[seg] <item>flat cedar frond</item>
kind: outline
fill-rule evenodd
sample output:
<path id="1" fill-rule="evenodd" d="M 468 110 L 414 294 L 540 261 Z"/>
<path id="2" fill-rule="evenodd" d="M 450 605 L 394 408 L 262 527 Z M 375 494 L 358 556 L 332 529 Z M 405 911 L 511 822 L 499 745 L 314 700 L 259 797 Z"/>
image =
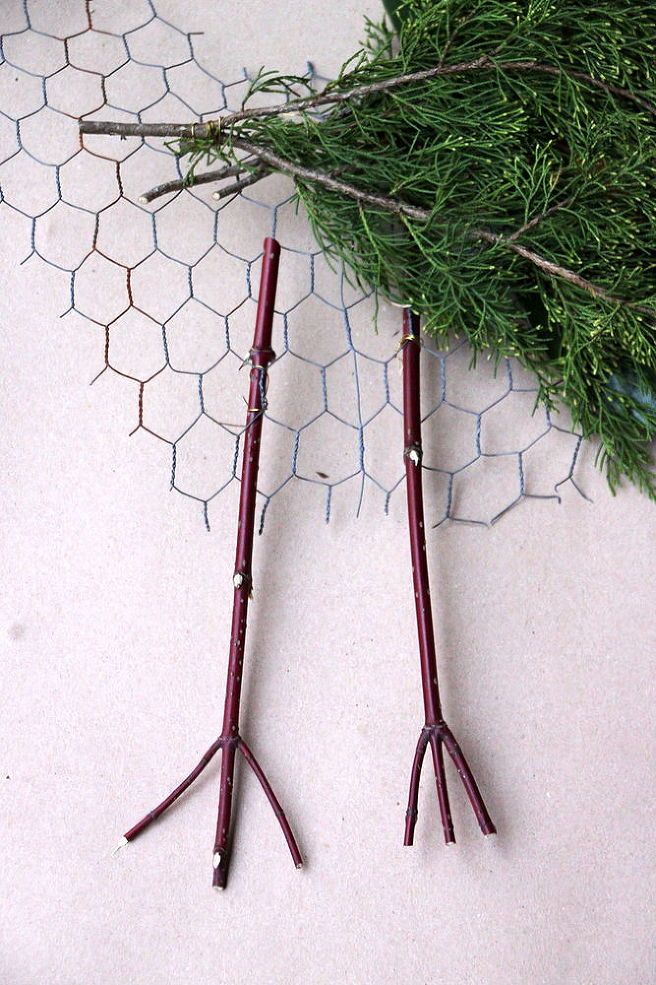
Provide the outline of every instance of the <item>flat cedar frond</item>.
<path id="1" fill-rule="evenodd" d="M 291 173 L 321 247 L 348 267 L 355 281 L 420 314 L 427 332 L 443 339 L 450 335 L 465 336 L 473 348 L 515 358 L 538 375 L 543 401 L 566 404 L 585 436 L 598 436 L 601 458 L 613 488 L 624 475 L 653 496 L 654 484 L 648 445 L 656 430 L 656 2 L 604 0 L 596 4 L 563 0 L 400 0 L 389 4 L 399 36 L 392 44 L 388 30 L 369 24 L 366 45 L 347 62 L 323 99 L 318 91 L 292 103 L 289 113 L 240 114 L 225 127 L 183 141 L 178 149 L 192 159 L 237 164 L 245 151 L 270 169 Z M 258 87 L 280 92 L 290 89 L 290 78 L 261 72 Z"/>

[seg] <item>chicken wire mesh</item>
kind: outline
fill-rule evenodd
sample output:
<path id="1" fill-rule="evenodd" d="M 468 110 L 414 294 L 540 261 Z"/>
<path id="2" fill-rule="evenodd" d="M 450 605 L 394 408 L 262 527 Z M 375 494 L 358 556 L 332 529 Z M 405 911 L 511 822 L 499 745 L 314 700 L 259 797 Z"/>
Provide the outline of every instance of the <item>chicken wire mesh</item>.
<path id="1" fill-rule="evenodd" d="M 67 316 L 80 316 L 99 331 L 99 376 L 114 373 L 134 387 L 135 426 L 170 447 L 170 487 L 197 504 L 209 529 L 210 510 L 225 489 L 239 480 L 239 453 L 246 408 L 247 373 L 240 373 L 251 344 L 263 237 L 274 234 L 282 248 L 273 345 L 279 356 L 271 369 L 266 412 L 266 445 L 260 474 L 261 526 L 271 502 L 295 481 L 321 490 L 324 516 L 329 520 L 337 494 L 348 488 L 358 510 L 370 495 L 386 509 L 403 479 L 400 376 L 396 369 L 401 312 L 383 305 L 374 323 L 375 302 L 328 265 L 296 207 L 290 181 L 272 175 L 217 203 L 211 186 L 188 187 L 148 203 L 141 196 L 153 185 L 182 176 L 179 163 L 159 139 L 78 137 L 78 118 L 184 122 L 205 120 L 240 106 L 248 87 L 248 72 L 228 84 L 198 62 L 193 37 L 158 14 L 155 2 L 3 0 L 0 24 L 0 204 L 24 222 L 28 254 L 59 270 L 68 284 Z M 473 369 L 467 345 L 457 341 L 445 352 L 425 343 L 423 366 L 424 458 L 432 522 L 456 521 L 488 524 L 527 498 L 558 499 L 565 482 L 582 492 L 575 478 L 582 438 L 536 403 L 536 382 L 510 359 L 496 367 L 484 359 Z"/>

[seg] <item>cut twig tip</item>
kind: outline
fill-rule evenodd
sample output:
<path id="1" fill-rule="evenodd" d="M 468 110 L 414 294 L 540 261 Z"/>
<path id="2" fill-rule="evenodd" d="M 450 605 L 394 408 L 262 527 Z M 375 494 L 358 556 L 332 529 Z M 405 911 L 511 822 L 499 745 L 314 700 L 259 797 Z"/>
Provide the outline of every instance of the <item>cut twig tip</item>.
<path id="1" fill-rule="evenodd" d="M 114 856 L 118 854 L 118 852 L 129 844 L 128 839 L 124 836 L 123 836 L 113 850 L 112 855 Z"/>

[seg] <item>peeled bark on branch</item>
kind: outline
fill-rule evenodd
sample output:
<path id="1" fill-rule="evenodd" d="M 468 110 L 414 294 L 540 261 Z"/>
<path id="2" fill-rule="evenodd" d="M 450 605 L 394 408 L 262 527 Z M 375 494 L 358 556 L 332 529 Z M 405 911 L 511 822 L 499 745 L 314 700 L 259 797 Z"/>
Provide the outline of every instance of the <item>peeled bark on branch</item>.
<path id="1" fill-rule="evenodd" d="M 455 842 L 444 767 L 443 746 L 447 750 L 458 772 L 481 830 L 486 835 L 497 832 L 463 753 L 443 717 L 438 682 L 436 652 L 426 547 L 423 499 L 420 364 L 421 347 L 419 317 L 406 309 L 403 318 L 403 399 L 404 453 L 409 529 L 425 720 L 417 745 L 412 768 L 405 828 L 404 846 L 412 846 L 417 816 L 420 775 L 427 746 L 430 744 L 436 780 L 438 802 L 446 844 Z"/>

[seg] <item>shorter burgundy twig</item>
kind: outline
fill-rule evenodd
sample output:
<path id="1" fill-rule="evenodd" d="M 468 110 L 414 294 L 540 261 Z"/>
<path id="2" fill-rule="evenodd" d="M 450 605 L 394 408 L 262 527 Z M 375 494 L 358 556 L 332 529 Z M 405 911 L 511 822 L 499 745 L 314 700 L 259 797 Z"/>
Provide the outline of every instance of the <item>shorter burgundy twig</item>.
<path id="1" fill-rule="evenodd" d="M 420 777 L 427 746 L 430 742 L 435 775 L 438 801 L 445 842 L 449 844 L 455 842 L 444 764 L 444 746 L 450 756 L 458 772 L 481 830 L 486 836 L 496 831 L 471 770 L 459 745 L 443 718 L 438 683 L 436 652 L 426 548 L 423 496 L 422 462 L 423 452 L 421 419 L 420 356 L 421 346 L 418 316 L 405 309 L 403 324 L 403 395 L 404 455 L 408 509 L 408 518 L 425 718 L 425 723 L 418 740 L 412 767 L 405 826 L 404 845 L 412 846 L 418 811 Z"/>

